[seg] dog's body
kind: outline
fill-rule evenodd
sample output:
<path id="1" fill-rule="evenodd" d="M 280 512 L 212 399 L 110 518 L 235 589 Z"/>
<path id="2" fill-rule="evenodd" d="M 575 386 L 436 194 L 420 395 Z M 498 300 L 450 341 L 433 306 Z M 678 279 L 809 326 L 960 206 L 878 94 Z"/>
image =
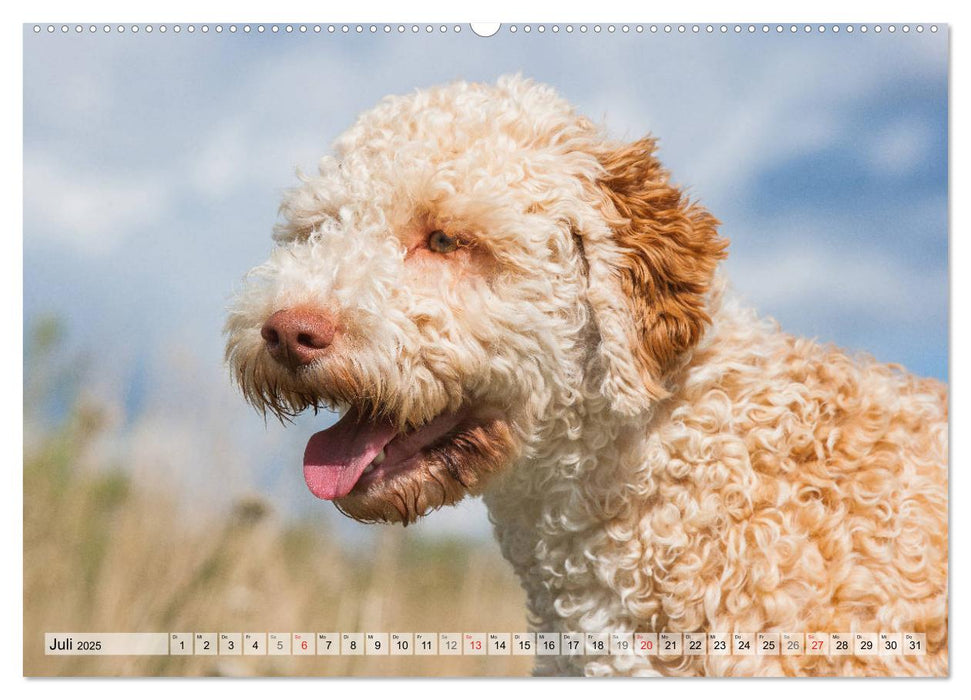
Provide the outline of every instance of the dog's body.
<path id="1" fill-rule="evenodd" d="M 485 496 L 504 553 L 523 581 L 536 628 L 567 631 L 862 632 L 917 630 L 927 633 L 929 657 L 827 656 L 822 655 L 637 657 L 611 656 L 595 659 L 561 656 L 538 657 L 540 673 L 715 675 L 938 675 L 947 674 L 945 475 L 947 436 L 943 389 L 939 383 L 912 378 L 884 365 L 850 359 L 842 352 L 783 334 L 773 325 L 727 302 L 713 314 L 714 323 L 688 364 L 670 379 L 677 389 L 651 416 L 628 425 L 599 411 L 571 416 L 583 429 L 578 439 L 551 439 L 546 452 L 527 468 L 514 470 Z"/>
<path id="2" fill-rule="evenodd" d="M 653 157 L 653 141 L 613 144 L 548 89 L 514 77 L 493 86 L 458 84 L 383 101 L 338 141 L 339 159 L 323 159 L 320 174 L 287 196 L 277 251 L 253 275 L 230 316 L 228 354 L 236 379 L 252 403 L 283 416 L 319 404 L 347 409 L 338 425 L 311 438 L 303 464 L 310 490 L 360 520 L 409 521 L 470 494 L 484 494 L 502 549 L 527 591 L 533 625 L 538 631 L 925 632 L 927 655 L 631 656 L 538 656 L 537 673 L 767 675 L 942 675 L 947 673 L 947 419 L 944 386 L 783 333 L 729 299 L 715 270 L 726 248 L 709 213 L 682 196 Z"/>

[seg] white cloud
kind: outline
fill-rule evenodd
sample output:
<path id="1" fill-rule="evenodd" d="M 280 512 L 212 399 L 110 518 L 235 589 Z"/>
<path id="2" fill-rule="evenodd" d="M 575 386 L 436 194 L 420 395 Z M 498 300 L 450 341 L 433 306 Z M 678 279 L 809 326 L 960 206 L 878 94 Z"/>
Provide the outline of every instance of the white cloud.
<path id="1" fill-rule="evenodd" d="M 246 145 L 253 142 L 249 135 L 248 121 L 238 118 L 224 121 L 212 128 L 203 148 L 191 157 L 187 175 L 190 183 L 204 196 L 220 198 L 229 195 L 247 178 L 247 174 L 253 170 Z"/>
<path id="2" fill-rule="evenodd" d="M 594 118 L 604 113 L 612 133 L 636 137 L 650 131 L 660 138 L 662 157 L 677 181 L 687 185 L 706 198 L 734 198 L 738 187 L 746 187 L 753 177 L 778 163 L 832 146 L 844 137 L 847 117 L 871 96 L 908 74 L 919 80 L 940 76 L 943 63 L 939 51 L 894 45 L 858 53 L 848 62 L 846 49 L 827 51 L 814 42 L 782 41 L 763 51 L 747 51 L 742 44 L 701 50 L 685 41 L 671 44 L 671 52 L 652 56 L 650 77 L 642 80 L 633 91 L 624 72 L 609 72 L 577 94 Z M 927 143 L 928 132 L 921 133 L 913 124 L 902 124 L 875 140 L 872 148 L 903 166 Z"/>
<path id="3" fill-rule="evenodd" d="M 786 241 L 760 254 L 730 257 L 726 265 L 734 288 L 758 308 L 777 314 L 794 314 L 827 308 L 832 316 L 841 316 L 851 323 L 853 319 L 874 318 L 887 322 L 921 321 L 928 309 L 937 309 L 947 297 L 947 281 L 945 271 L 931 277 L 924 269 L 909 266 L 902 260 L 878 253 L 807 245 L 811 238 L 790 232 L 760 238 Z"/>
<path id="4" fill-rule="evenodd" d="M 157 173 L 139 173 L 136 177 L 122 172 L 70 167 L 56 156 L 26 151 L 24 159 L 24 223 L 31 237 L 64 245 L 88 255 L 99 255 L 109 252 L 141 227 L 169 214 L 170 193 L 164 179 Z"/>
<path id="5" fill-rule="evenodd" d="M 914 169 L 922 163 L 931 147 L 933 136 L 927 125 L 913 121 L 898 121 L 875 133 L 866 150 L 867 160 L 875 174 L 889 173 L 894 174 L 902 174 Z"/>

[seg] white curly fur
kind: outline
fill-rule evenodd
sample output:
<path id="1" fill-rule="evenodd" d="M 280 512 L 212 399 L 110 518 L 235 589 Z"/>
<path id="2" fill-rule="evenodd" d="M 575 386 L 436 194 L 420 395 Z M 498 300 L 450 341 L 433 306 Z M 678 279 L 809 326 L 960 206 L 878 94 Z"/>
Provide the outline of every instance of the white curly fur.
<path id="1" fill-rule="evenodd" d="M 281 414 L 317 405 L 346 406 L 365 399 L 406 429 L 466 405 L 499 411 L 511 432 L 506 462 L 461 493 L 483 493 L 502 549 L 526 588 L 532 626 L 540 631 L 585 632 L 682 631 L 914 631 L 928 634 L 925 657 L 829 656 L 537 657 L 537 674 L 750 675 L 941 675 L 947 673 L 947 423 L 945 388 L 937 383 L 785 333 L 734 302 L 717 273 L 704 293 L 707 331 L 671 362 L 645 368 L 640 334 L 656 328 L 632 317 L 630 293 L 618 274 L 629 254 L 615 220 L 631 217 L 604 197 L 605 155 L 618 147 L 547 87 L 511 76 L 493 86 L 459 83 L 382 100 L 337 141 L 335 153 L 286 197 L 272 257 L 250 274 L 230 313 L 227 354 L 236 378 L 251 402 Z M 272 362 L 263 346 L 259 328 L 272 312 L 297 305 L 326 308 L 340 320 L 340 335 L 325 357 L 297 374 Z M 420 246 L 434 227 L 457 233 L 468 245 L 445 257 Z M 434 492 L 416 483 L 416 509 L 395 519 L 410 519 L 436 507 Z"/>

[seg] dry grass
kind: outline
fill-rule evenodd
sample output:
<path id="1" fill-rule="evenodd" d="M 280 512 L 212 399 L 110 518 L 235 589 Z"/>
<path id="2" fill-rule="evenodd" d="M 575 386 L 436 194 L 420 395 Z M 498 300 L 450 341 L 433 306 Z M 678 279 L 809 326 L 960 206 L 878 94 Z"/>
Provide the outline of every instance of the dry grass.
<path id="1" fill-rule="evenodd" d="M 37 432 L 26 442 L 24 470 L 24 673 L 31 676 L 278 675 L 321 676 L 381 676 L 528 675 L 533 660 L 525 657 L 370 657 L 366 656 L 266 657 L 50 657 L 44 655 L 44 632 L 422 632 L 510 632 L 526 630 L 524 594 L 494 545 L 425 541 L 400 528 L 382 528 L 372 544 L 351 551 L 318 525 L 283 522 L 257 499 L 238 503 L 230 513 L 205 519 L 193 518 L 178 505 L 177 493 L 132 476 L 132 471 L 96 462 L 95 439 L 104 428 L 101 408 L 77 402 L 63 425 Z"/>

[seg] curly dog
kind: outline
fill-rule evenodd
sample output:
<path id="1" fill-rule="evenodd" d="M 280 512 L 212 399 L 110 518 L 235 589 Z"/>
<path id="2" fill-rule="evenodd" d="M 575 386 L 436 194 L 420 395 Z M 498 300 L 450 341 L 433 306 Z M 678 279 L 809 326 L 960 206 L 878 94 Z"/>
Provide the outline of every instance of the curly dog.
<path id="1" fill-rule="evenodd" d="M 925 656 L 537 656 L 537 674 L 786 675 L 942 675 L 947 673 L 947 393 L 941 383 L 785 333 L 731 298 L 717 269 L 727 250 L 715 218 L 676 187 L 656 158 L 653 139 L 617 143 L 546 86 L 510 76 L 493 85 L 459 83 L 384 99 L 337 140 L 336 153 L 286 196 L 269 261 L 251 271 L 229 314 L 227 356 L 235 380 L 254 406 L 282 417 L 323 406 L 344 414 L 337 424 L 310 437 L 303 460 L 309 490 L 357 520 L 407 522 L 470 495 L 483 495 L 503 552 L 523 583 L 534 629 L 559 632 L 759 631 L 912 631 L 927 634 Z"/>

